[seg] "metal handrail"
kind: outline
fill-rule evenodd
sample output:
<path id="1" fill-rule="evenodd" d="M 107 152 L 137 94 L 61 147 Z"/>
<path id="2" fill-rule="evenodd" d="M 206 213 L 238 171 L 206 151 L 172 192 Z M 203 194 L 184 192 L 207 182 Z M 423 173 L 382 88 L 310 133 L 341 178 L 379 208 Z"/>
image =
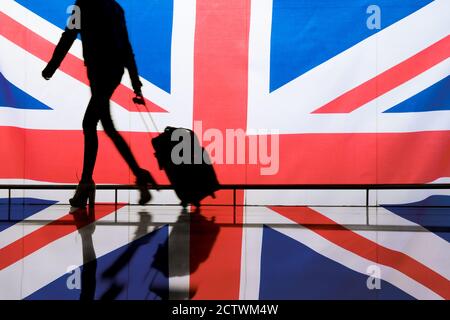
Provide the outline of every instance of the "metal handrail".
<path id="1" fill-rule="evenodd" d="M 438 184 L 275 184 L 224 184 L 220 185 L 220 190 L 233 190 L 233 218 L 235 224 L 237 214 L 236 207 L 238 206 L 237 201 L 237 190 L 365 190 L 366 197 L 365 201 L 366 215 L 368 221 L 370 202 L 369 196 L 371 190 L 441 190 L 446 189 L 450 190 L 450 183 L 440 183 Z M 11 207 L 11 190 L 73 190 L 78 186 L 74 184 L 28 184 L 0 185 L 0 190 L 8 190 L 8 206 Z M 114 203 L 117 208 L 118 205 L 118 190 L 130 190 L 137 189 L 136 185 L 100 184 L 95 189 L 102 190 L 114 190 Z M 158 185 L 159 190 L 174 190 L 173 186 L 169 185 Z M 10 208 L 7 215 L 10 219 Z M 155 189 L 154 186 L 149 189 Z"/>
<path id="2" fill-rule="evenodd" d="M 442 183 L 438 184 L 275 184 L 224 184 L 220 185 L 220 190 L 233 190 L 233 201 L 234 211 L 236 207 L 237 190 L 365 190 L 366 196 L 365 207 L 369 208 L 369 196 L 371 190 L 435 190 L 450 189 L 450 183 Z M 74 184 L 28 184 L 0 185 L 0 190 L 8 190 L 8 198 L 10 203 L 12 190 L 72 190 L 78 186 Z M 114 202 L 117 207 L 118 204 L 118 190 L 130 190 L 137 189 L 137 185 L 102 184 L 98 184 L 95 189 L 102 190 L 115 190 L 115 198 Z M 159 190 L 174 190 L 172 185 L 158 185 Z M 154 186 L 149 189 L 156 189 Z"/>

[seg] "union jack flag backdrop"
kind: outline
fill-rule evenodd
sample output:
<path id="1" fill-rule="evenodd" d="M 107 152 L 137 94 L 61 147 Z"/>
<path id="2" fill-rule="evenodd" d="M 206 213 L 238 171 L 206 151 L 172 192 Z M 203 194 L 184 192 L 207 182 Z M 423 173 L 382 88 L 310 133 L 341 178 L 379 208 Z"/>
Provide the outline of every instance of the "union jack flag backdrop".
<path id="1" fill-rule="evenodd" d="M 313 184 L 416 183 L 446 182 L 450 176 L 450 0 L 117 0 L 124 9 L 147 103 L 158 126 L 194 127 L 194 121 L 202 121 L 202 129 L 244 129 L 249 141 L 256 132 L 276 130 L 279 141 L 279 170 L 270 176 L 261 174 L 262 164 L 215 164 L 221 183 Z M 95 298 L 171 298 L 178 285 L 188 284 L 188 297 L 237 299 L 360 298 L 439 298 L 450 299 L 450 250 L 448 233 L 438 228 L 449 225 L 448 214 L 443 208 L 411 209 L 411 205 L 450 205 L 448 192 L 374 193 L 373 202 L 382 206 L 364 216 L 343 208 L 295 207 L 306 204 L 356 203 L 362 199 L 358 192 L 329 193 L 319 192 L 242 191 L 237 194 L 240 204 L 268 205 L 262 208 L 238 207 L 237 221 L 258 226 L 250 228 L 225 226 L 232 221 L 233 208 L 207 209 L 187 222 L 184 214 L 152 218 L 165 226 L 150 230 L 144 213 L 136 217 L 137 230 L 112 238 L 110 227 L 97 227 L 94 236 L 96 260 L 89 259 L 89 250 L 83 251 L 85 260 L 66 249 L 76 235 L 88 244 L 95 225 L 81 219 L 75 227 L 63 223 L 74 218 L 56 207 L 67 199 L 67 193 L 27 191 L 14 194 L 12 209 L 0 211 L 2 219 L 11 214 L 18 220 L 50 219 L 55 222 L 39 227 L 3 222 L 0 226 L 0 297 L 9 299 L 78 298 L 81 292 L 67 289 L 68 266 L 82 266 L 84 277 L 97 277 Z M 40 77 L 70 14 L 73 0 L 0 0 L 0 183 L 76 183 L 81 175 L 83 140 L 81 124 L 90 93 L 82 56 L 81 42 L 78 38 L 51 82 Z M 140 163 L 151 170 L 160 183 L 168 180 L 157 167 L 147 130 L 132 100 L 133 91 L 126 75 L 110 101 L 116 127 L 123 133 Z M 133 176 L 105 134 L 100 132 L 100 149 L 94 178 L 97 183 L 133 183 Z M 354 230 L 345 226 L 375 221 L 382 225 L 396 224 L 408 228 L 409 232 Z M 382 290 L 366 290 L 367 265 L 376 264 L 383 280 Z M 106 222 L 125 213 L 126 208 L 104 206 L 96 210 L 96 220 Z M 373 4 L 380 9 L 381 28 L 369 29 L 367 22 L 372 13 L 366 10 Z M 173 246 L 186 246 L 186 272 L 176 272 L 183 259 L 171 256 Z M 230 201 L 232 193 L 222 192 L 211 203 Z M 172 193 L 155 195 L 162 202 L 175 200 Z M 118 271 L 124 256 L 130 272 Z M 331 225 L 324 229 L 312 228 L 311 224 Z M 135 195 L 129 192 L 123 200 L 129 200 Z"/>

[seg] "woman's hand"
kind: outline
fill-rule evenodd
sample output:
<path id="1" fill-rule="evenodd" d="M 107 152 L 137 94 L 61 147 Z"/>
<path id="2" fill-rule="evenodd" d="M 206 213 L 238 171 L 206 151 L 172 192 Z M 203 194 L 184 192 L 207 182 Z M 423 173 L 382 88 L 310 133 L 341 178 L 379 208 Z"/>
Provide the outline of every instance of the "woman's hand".
<path id="1" fill-rule="evenodd" d="M 51 65 L 47 65 L 45 69 L 42 72 L 42 77 L 46 80 L 50 80 L 53 75 L 54 74 L 56 70 L 52 70 L 54 69 L 49 66 Z"/>
<path id="2" fill-rule="evenodd" d="M 137 104 L 144 105 L 145 105 L 145 100 L 142 94 L 143 93 L 139 91 L 137 92 L 135 91 L 136 96 L 133 98 L 133 102 Z"/>

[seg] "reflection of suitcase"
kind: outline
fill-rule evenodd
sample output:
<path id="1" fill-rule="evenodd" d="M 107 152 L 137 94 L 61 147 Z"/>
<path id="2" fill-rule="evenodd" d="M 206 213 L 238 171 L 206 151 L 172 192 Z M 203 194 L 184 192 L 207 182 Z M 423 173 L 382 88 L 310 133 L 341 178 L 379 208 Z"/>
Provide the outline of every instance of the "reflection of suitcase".
<path id="1" fill-rule="evenodd" d="M 210 255 L 220 230 L 220 225 L 215 222 L 215 217 L 207 218 L 198 211 L 193 212 L 188 216 L 186 211 L 180 214 L 177 221 L 172 226 L 172 230 L 169 235 L 170 239 L 170 250 L 178 254 L 171 255 L 171 267 L 170 276 L 183 276 L 191 274 L 195 272 L 203 262 L 205 262 Z M 169 255 L 169 239 L 162 245 L 158 245 L 158 250 L 154 256 L 154 260 L 152 267 L 162 272 L 165 276 L 169 276 L 168 271 L 167 263 Z M 194 246 L 195 250 L 190 252 L 185 250 Z M 189 255 L 189 259 L 185 259 L 187 254 Z"/>
<path id="2" fill-rule="evenodd" d="M 214 192 L 219 190 L 219 184 L 214 169 L 204 148 L 201 147 L 197 137 L 192 130 L 181 128 L 167 127 L 161 134 L 151 140 L 155 151 L 155 155 L 158 161 L 159 167 L 166 172 L 167 176 L 183 206 L 191 204 L 199 207 L 201 200 L 208 196 L 215 197 Z M 174 154 L 185 160 L 181 163 L 179 158 L 177 162 L 172 159 L 172 152 L 173 148 L 181 143 L 187 143 L 188 148 L 184 151 L 191 150 L 190 154 L 184 156 L 182 147 L 174 150 Z M 177 129 L 177 138 L 179 134 L 188 141 L 176 139 L 176 141 L 172 141 L 172 135 Z"/>

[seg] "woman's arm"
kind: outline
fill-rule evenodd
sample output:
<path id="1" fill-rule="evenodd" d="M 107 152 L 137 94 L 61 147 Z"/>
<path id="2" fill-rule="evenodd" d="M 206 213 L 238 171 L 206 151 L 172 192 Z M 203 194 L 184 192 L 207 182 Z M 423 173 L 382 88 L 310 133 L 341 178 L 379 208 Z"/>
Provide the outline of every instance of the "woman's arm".
<path id="1" fill-rule="evenodd" d="M 59 42 L 56 47 L 54 51 L 51 59 L 46 67 L 42 72 L 42 76 L 46 79 L 50 79 L 59 67 L 66 55 L 70 49 L 77 36 L 80 30 L 76 28 L 69 29 L 67 26 L 61 37 Z M 74 5 L 79 5 L 81 0 L 78 0 Z"/>
<path id="2" fill-rule="evenodd" d="M 128 70 L 130 78 L 134 91 L 137 95 L 142 95 L 141 90 L 142 84 L 140 80 L 134 53 L 129 38 L 124 15 L 122 11 L 123 26 L 125 39 L 124 38 L 126 48 L 125 51 L 125 66 Z"/>

